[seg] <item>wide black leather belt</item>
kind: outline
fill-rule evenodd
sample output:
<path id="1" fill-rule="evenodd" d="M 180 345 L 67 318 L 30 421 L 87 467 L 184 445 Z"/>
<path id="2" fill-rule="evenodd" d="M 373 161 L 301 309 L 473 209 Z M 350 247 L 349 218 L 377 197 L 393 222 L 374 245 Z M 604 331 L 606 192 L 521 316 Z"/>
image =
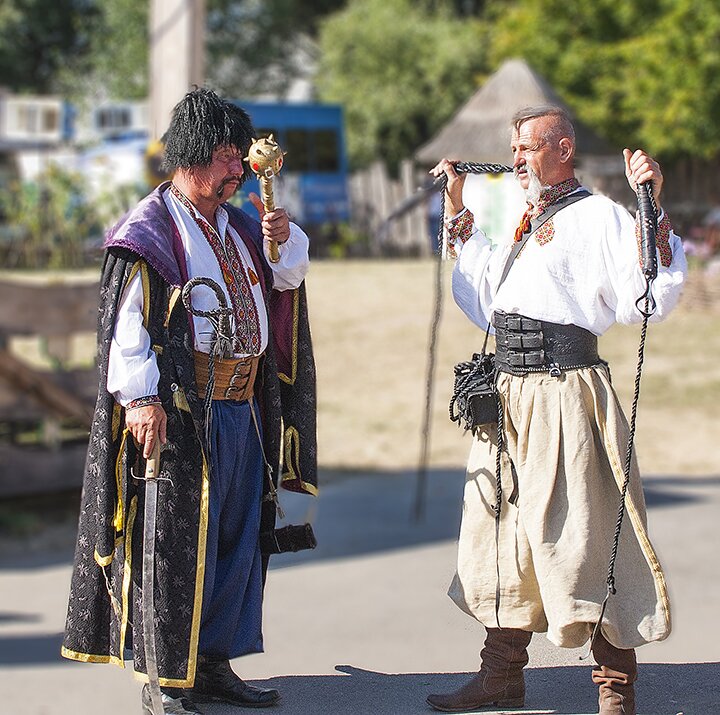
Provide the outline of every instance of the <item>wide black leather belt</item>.
<path id="1" fill-rule="evenodd" d="M 518 314 L 507 314 L 497 310 L 493 315 L 492 321 L 496 334 L 495 366 L 498 370 L 515 375 L 524 375 L 530 372 L 540 372 L 547 371 L 554 375 L 558 375 L 564 370 L 588 367 L 602 362 L 598 354 L 597 343 L 597 336 L 585 329 L 574 325 L 563 325 L 531 319 Z"/>

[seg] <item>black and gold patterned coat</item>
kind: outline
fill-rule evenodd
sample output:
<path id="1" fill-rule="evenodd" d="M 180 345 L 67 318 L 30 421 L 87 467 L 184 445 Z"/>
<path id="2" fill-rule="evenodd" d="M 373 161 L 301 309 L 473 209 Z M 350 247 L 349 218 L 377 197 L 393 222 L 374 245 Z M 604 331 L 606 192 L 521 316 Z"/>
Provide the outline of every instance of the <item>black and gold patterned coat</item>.
<path id="1" fill-rule="evenodd" d="M 162 686 L 190 687 L 194 682 L 202 600 L 210 472 L 204 442 L 204 416 L 194 377 L 191 319 L 178 296 L 186 278 L 184 252 L 177 229 L 164 204 L 161 186 L 144 200 L 108 234 L 101 286 L 98 332 L 99 390 L 87 454 L 78 535 L 62 655 L 85 662 L 110 662 L 122 667 L 130 649 L 137 673 L 144 674 L 141 568 L 144 496 L 143 483 L 132 476 L 144 473 L 144 462 L 124 424 L 124 411 L 106 389 L 109 352 L 117 310 L 126 284 L 139 271 L 144 293 L 144 318 L 160 373 L 158 392 L 167 415 L 167 443 L 162 453 L 158 500 L 155 577 L 155 626 L 158 667 Z M 294 491 L 317 494 L 315 426 L 315 373 L 303 285 L 295 291 L 273 292 L 271 271 L 264 258 L 259 224 L 241 211 L 226 204 L 231 223 L 248 246 L 263 284 L 270 325 L 270 339 L 255 386 L 263 423 L 265 451 L 278 482 L 281 440 L 284 454 L 281 485 Z M 264 500 L 260 530 L 272 529 L 275 522 L 275 504 Z"/>

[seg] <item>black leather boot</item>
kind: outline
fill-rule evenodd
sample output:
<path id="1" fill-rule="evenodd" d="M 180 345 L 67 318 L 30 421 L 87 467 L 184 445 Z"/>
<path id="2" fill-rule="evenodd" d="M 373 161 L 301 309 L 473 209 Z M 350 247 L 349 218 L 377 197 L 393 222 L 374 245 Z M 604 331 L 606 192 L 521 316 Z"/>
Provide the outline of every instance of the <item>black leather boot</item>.
<path id="1" fill-rule="evenodd" d="M 209 656 L 199 656 L 194 686 L 191 690 L 185 692 L 195 702 L 220 702 L 241 707 L 259 708 L 273 706 L 279 699 L 281 694 L 275 689 L 265 689 L 256 687 L 246 683 L 234 673 L 228 660 Z"/>

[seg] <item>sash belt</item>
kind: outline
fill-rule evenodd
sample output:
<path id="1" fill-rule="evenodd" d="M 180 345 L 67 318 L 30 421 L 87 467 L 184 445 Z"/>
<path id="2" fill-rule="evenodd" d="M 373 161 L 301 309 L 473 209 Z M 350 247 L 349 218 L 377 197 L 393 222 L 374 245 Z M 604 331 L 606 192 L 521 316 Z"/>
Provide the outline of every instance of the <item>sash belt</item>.
<path id="1" fill-rule="evenodd" d="M 213 358 L 214 368 L 214 379 L 213 400 L 230 400 L 241 401 L 250 399 L 253 395 L 253 388 L 261 356 L 253 356 L 235 359 L 227 359 Z M 195 374 L 199 398 L 204 399 L 206 393 L 209 376 L 209 354 L 195 351 L 194 358 Z"/>
<path id="2" fill-rule="evenodd" d="M 563 325 L 531 319 L 518 314 L 507 314 L 496 310 L 493 315 L 492 322 L 496 332 L 496 369 L 515 375 L 524 375 L 530 372 L 548 372 L 554 376 L 559 376 L 562 370 L 575 369 L 596 365 L 602 362 L 598 354 L 597 336 L 585 329 L 574 325 Z"/>

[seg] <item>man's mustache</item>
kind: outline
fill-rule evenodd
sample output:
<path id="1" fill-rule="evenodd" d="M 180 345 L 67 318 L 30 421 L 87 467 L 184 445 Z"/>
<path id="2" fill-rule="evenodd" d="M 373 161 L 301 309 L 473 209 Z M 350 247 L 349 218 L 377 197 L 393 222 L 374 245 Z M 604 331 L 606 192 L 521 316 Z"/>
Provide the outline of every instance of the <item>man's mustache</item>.
<path id="1" fill-rule="evenodd" d="M 238 182 L 238 186 L 242 180 L 242 175 L 232 175 L 222 180 L 215 194 L 219 197 L 223 195 L 224 189 L 226 185 L 232 182 Z"/>

